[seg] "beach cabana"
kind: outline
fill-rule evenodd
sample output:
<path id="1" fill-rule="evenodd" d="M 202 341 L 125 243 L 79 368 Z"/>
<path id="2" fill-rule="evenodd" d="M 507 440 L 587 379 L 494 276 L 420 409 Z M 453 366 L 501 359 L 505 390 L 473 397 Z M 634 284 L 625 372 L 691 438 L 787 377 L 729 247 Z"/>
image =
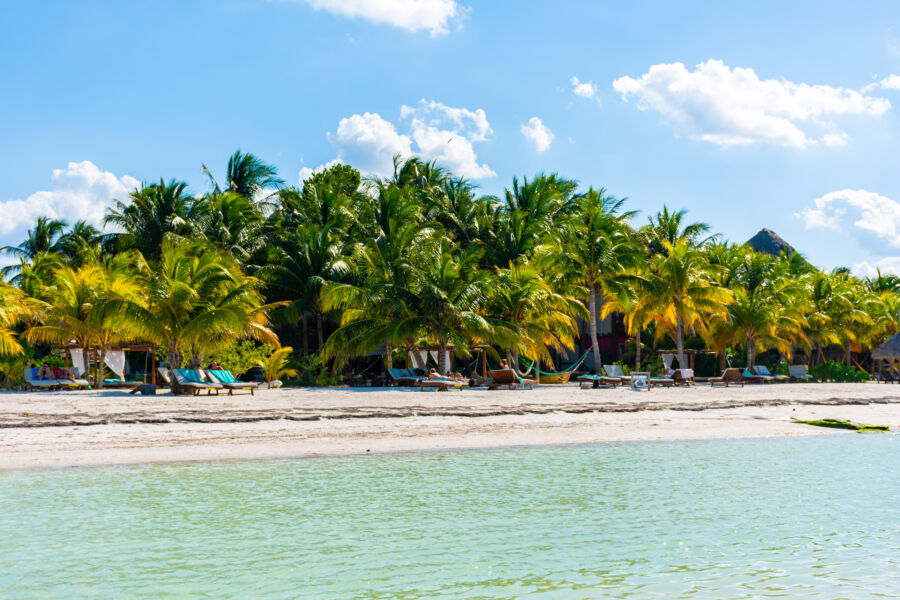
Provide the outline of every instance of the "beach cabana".
<path id="1" fill-rule="evenodd" d="M 872 352 L 872 358 L 874 362 L 873 369 L 879 381 L 893 382 L 897 380 L 897 368 L 900 361 L 900 332 L 891 337 Z"/>

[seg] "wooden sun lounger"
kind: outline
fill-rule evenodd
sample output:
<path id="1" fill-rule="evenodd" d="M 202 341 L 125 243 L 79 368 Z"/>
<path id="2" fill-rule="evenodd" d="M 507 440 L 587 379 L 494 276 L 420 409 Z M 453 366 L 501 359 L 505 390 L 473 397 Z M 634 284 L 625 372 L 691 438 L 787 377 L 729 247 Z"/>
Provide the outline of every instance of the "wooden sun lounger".
<path id="1" fill-rule="evenodd" d="M 496 370 L 488 371 L 491 380 L 488 387 L 489 390 L 494 390 L 506 387 L 511 390 L 517 387 L 525 387 L 532 390 L 536 382 L 532 380 L 521 378 L 511 369 L 500 369 Z"/>
<path id="2" fill-rule="evenodd" d="M 728 368 L 724 370 L 722 375 L 718 377 L 712 377 L 707 380 L 711 387 L 715 387 L 717 385 L 722 385 L 725 387 L 732 385 L 737 385 L 744 386 L 744 379 L 740 369 L 736 368 Z"/>
<path id="3" fill-rule="evenodd" d="M 206 373 L 211 382 L 218 383 L 228 390 L 228 395 L 233 395 L 234 390 L 249 390 L 251 395 L 255 395 L 255 391 L 258 387 L 258 384 L 254 382 L 243 382 L 236 379 L 230 371 L 222 370 L 207 370 Z"/>
<path id="4" fill-rule="evenodd" d="M 577 378 L 580 389 L 593 389 L 596 381 L 598 388 L 602 387 L 606 388 L 615 387 L 623 384 L 622 379 L 617 377 L 607 377 L 595 375 L 582 375 Z"/>
<path id="5" fill-rule="evenodd" d="M 462 392 L 464 384 L 460 382 L 443 379 L 431 379 L 433 380 L 424 379 L 414 384 L 414 386 L 419 388 L 419 391 L 425 391 L 425 389 L 434 389 L 437 391 L 447 391 L 451 388 L 457 389 Z"/>

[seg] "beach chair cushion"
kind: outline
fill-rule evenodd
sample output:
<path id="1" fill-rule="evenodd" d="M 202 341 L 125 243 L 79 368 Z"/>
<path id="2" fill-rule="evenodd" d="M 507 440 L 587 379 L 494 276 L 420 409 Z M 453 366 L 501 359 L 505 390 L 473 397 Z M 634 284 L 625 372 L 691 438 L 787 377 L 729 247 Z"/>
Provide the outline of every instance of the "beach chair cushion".
<path id="1" fill-rule="evenodd" d="M 213 375 L 218 382 L 225 384 L 229 384 L 238 383 L 237 379 L 234 376 L 230 371 L 224 370 L 210 370 L 209 372 Z"/>

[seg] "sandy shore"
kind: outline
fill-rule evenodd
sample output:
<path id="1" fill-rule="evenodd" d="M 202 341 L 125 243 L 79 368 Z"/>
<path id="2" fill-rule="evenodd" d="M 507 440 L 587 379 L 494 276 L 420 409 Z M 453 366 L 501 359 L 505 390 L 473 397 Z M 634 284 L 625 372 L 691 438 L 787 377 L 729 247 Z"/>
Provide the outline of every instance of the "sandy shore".
<path id="1" fill-rule="evenodd" d="M 442 393 L 392 389 L 310 389 L 262 390 L 255 396 L 174 397 L 167 393 L 154 397 L 134 396 L 122 392 L 0 393 L 0 469 L 175 461 L 312 456 L 316 455 L 555 444 L 833 434 L 832 430 L 791 423 L 791 418 L 839 418 L 900 427 L 900 387 L 870 384 L 753 385 L 742 388 L 712 389 L 707 386 L 637 392 L 626 389 L 580 390 L 573 386 L 542 386 L 532 391 L 504 391 L 468 390 Z"/>

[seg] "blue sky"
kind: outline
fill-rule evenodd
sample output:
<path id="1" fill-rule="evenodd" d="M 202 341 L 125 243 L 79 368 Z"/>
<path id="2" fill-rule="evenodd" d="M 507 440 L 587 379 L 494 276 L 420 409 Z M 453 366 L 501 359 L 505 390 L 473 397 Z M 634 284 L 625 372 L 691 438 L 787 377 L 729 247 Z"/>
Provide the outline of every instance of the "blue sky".
<path id="1" fill-rule="evenodd" d="M 821 266 L 849 265 L 864 273 L 876 264 L 900 273 L 900 191 L 897 150 L 900 139 L 900 76 L 900 3 L 791 2 L 713 3 L 559 1 L 506 3 L 459 0 L 200 0 L 192 2 L 7 2 L 0 26 L 0 182 L 0 244 L 17 243 L 38 214 L 99 220 L 105 206 L 139 182 L 178 177 L 199 193 L 207 189 L 201 163 L 221 174 L 228 156 L 239 147 L 276 165 L 288 183 L 296 183 L 302 169 L 315 169 L 338 158 L 377 174 L 398 150 L 433 157 L 473 179 L 485 193 L 500 193 L 513 177 L 553 171 L 628 198 L 641 223 L 664 204 L 682 208 L 734 241 L 744 241 L 762 227 L 772 228 Z"/>

